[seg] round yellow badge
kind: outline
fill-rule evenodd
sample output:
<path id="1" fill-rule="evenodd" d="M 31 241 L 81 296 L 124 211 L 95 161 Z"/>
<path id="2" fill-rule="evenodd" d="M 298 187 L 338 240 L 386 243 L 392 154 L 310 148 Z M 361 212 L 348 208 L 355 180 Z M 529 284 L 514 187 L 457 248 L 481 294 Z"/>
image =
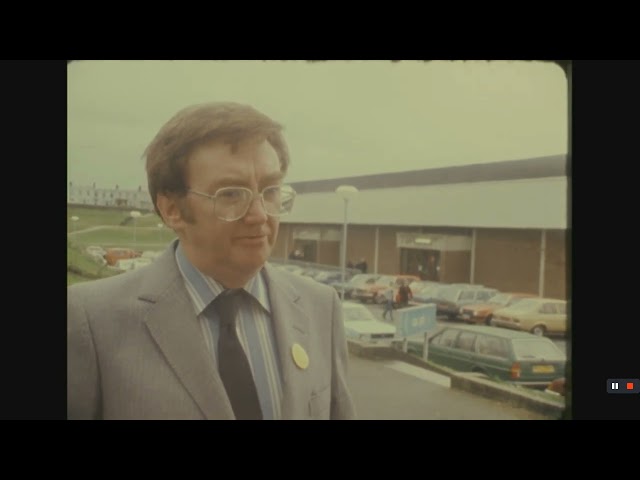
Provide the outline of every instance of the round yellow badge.
<path id="1" fill-rule="evenodd" d="M 302 346 L 296 343 L 294 343 L 291 350 L 294 362 L 299 368 L 304 370 L 308 367 L 309 363 L 309 358 L 306 352 Z"/>

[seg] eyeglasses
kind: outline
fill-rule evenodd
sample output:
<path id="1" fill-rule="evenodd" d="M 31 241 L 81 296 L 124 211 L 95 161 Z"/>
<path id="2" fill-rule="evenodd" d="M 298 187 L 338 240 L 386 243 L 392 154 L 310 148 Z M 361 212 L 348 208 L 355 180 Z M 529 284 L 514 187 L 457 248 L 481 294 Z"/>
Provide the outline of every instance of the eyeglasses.
<path id="1" fill-rule="evenodd" d="M 230 222 L 237 220 L 245 216 L 254 199 L 255 195 L 252 190 L 244 187 L 224 187 L 219 189 L 212 195 L 189 189 L 188 192 L 208 198 L 214 203 L 214 213 L 219 219 Z M 290 213 L 296 193 L 292 187 L 288 185 L 273 185 L 265 188 L 259 195 L 261 199 L 263 207 L 267 215 L 277 217 Z"/>

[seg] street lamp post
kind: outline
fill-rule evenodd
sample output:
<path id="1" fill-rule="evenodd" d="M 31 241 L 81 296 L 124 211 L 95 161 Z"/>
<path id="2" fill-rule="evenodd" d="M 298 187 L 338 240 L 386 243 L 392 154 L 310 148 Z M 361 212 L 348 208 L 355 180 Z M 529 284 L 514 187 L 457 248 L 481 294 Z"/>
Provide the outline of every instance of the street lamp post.
<path id="1" fill-rule="evenodd" d="M 141 212 L 135 210 L 130 212 L 130 216 L 133 218 L 134 224 L 134 232 L 133 236 L 134 240 L 134 250 L 136 250 L 137 242 L 136 234 L 137 224 L 137 218 L 141 216 Z"/>
<path id="2" fill-rule="evenodd" d="M 343 231 L 341 255 L 342 286 L 341 295 L 341 300 L 344 300 L 345 294 L 346 261 L 347 251 L 346 247 L 347 243 L 348 208 L 348 202 L 357 195 L 358 191 L 356 187 L 348 185 L 342 185 L 337 187 L 335 191 L 344 201 L 344 214 Z"/>

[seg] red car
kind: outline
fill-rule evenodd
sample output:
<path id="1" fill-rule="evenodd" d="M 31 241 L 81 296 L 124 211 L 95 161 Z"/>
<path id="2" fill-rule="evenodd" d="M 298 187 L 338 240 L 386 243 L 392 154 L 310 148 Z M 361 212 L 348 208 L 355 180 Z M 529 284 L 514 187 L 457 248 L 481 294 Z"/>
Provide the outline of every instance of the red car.
<path id="1" fill-rule="evenodd" d="M 137 258 L 141 256 L 141 252 L 139 252 L 129 248 L 109 248 L 104 256 L 105 259 L 108 265 L 115 266 L 118 260 L 124 259 L 128 259 Z"/>
<path id="2" fill-rule="evenodd" d="M 499 293 L 492 297 L 485 303 L 466 305 L 460 308 L 459 318 L 467 323 L 483 325 L 490 325 L 490 321 L 492 317 L 493 312 L 497 309 L 513 305 L 520 300 L 524 298 L 531 298 L 536 296 L 532 294 L 515 292 L 507 292 L 505 293 Z"/>
<path id="3" fill-rule="evenodd" d="M 363 285 L 354 290 L 351 297 L 358 299 L 364 303 L 368 302 L 381 304 L 385 302 L 383 294 L 386 289 L 390 286 L 394 288 L 394 299 L 398 300 L 398 290 L 401 282 L 408 280 L 410 282 L 419 281 L 419 277 L 412 275 L 383 275 L 375 280 L 375 283 Z"/>

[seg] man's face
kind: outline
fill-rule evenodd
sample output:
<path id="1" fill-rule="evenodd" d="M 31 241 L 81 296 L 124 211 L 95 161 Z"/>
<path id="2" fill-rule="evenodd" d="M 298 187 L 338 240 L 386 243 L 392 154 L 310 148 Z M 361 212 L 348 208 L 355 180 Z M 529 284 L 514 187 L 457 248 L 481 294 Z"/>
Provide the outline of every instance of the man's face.
<path id="1" fill-rule="evenodd" d="M 269 257 L 277 236 L 279 223 L 277 217 L 268 216 L 258 195 L 266 187 L 280 184 L 282 180 L 279 159 L 273 147 L 266 141 L 248 142 L 240 145 L 236 152 L 232 154 L 230 145 L 215 142 L 202 146 L 193 152 L 188 161 L 186 176 L 186 184 L 189 189 L 212 195 L 220 188 L 234 186 L 247 188 L 253 191 L 255 196 L 245 216 L 237 220 L 229 222 L 218 218 L 214 213 L 214 204 L 211 199 L 190 193 L 185 196 L 182 212 L 186 209 L 190 215 L 179 222 L 178 232 L 184 249 L 192 263 L 202 271 L 224 282 L 224 278 L 252 275 L 258 271 Z"/>

